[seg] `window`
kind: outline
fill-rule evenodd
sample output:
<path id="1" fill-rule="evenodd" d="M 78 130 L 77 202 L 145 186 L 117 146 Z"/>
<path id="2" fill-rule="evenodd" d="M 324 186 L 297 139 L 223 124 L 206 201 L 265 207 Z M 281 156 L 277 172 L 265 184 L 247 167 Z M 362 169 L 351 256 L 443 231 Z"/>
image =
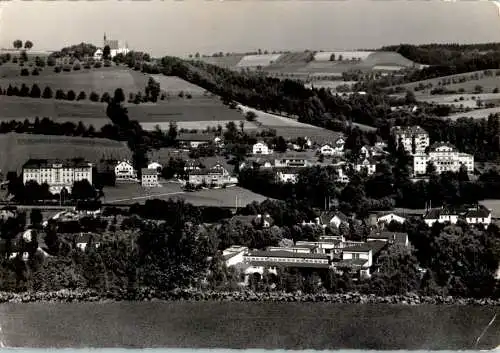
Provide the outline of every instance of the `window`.
<path id="1" fill-rule="evenodd" d="M 352 255 L 352 259 L 360 259 L 360 254 L 358 253 L 353 253 Z"/>

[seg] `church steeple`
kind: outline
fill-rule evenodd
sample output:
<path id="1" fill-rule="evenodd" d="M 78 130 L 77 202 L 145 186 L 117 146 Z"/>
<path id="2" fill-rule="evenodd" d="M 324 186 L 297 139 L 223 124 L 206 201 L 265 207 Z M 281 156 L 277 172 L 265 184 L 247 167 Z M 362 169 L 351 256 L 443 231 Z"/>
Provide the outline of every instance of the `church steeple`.
<path id="1" fill-rule="evenodd" d="M 103 36 L 104 40 L 104 45 L 106 45 L 106 41 L 107 39 L 105 31 L 104 34 L 104 38 Z"/>

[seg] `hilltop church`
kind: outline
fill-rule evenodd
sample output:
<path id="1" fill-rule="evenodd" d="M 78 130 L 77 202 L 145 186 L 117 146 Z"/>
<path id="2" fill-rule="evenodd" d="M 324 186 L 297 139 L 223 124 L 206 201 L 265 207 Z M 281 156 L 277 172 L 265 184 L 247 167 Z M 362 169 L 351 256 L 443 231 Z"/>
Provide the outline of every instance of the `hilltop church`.
<path id="1" fill-rule="evenodd" d="M 128 45 L 125 41 L 124 45 L 117 40 L 108 40 L 106 34 L 104 33 L 103 43 L 103 47 L 102 48 L 98 48 L 94 54 L 94 59 L 97 60 L 102 60 L 103 58 L 103 50 L 105 46 L 109 46 L 110 48 L 110 54 L 111 58 L 113 58 L 118 54 L 122 53 L 121 54 L 125 55 L 129 52 Z"/>

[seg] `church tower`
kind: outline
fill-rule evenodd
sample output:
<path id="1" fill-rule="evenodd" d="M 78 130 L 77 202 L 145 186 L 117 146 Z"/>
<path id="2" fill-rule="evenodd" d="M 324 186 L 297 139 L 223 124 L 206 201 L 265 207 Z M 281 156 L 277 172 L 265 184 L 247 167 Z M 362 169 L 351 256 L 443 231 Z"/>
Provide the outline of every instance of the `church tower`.
<path id="1" fill-rule="evenodd" d="M 103 46 L 106 46 L 107 36 L 106 38 L 106 34 L 104 31 L 104 35 L 103 40 L 104 38 L 103 42 Z"/>

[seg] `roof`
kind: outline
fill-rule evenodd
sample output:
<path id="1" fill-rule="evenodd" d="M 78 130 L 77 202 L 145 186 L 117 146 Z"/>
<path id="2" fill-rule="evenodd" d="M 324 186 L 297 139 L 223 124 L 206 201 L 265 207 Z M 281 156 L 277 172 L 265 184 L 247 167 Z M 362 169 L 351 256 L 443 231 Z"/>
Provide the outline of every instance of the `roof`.
<path id="1" fill-rule="evenodd" d="M 436 149 L 440 147 L 448 147 L 452 149 L 453 151 L 457 151 L 457 148 L 452 144 L 448 142 L 437 142 L 432 145 L 431 144 L 430 150 L 434 151 Z"/>
<path id="2" fill-rule="evenodd" d="M 211 134 L 205 133 L 207 134 L 193 133 L 179 133 L 176 139 L 179 141 L 198 141 L 205 142 L 214 141 L 215 137 L 217 137 L 213 134 Z"/>
<path id="3" fill-rule="evenodd" d="M 250 252 L 247 256 L 262 257 L 272 257 L 293 258 L 297 258 L 318 259 L 328 259 L 328 256 L 320 254 L 298 253 L 291 252 L 285 251 L 262 251 L 256 250 L 258 251 L 254 251 Z"/>
<path id="4" fill-rule="evenodd" d="M 468 218 L 488 218 L 491 213 L 491 211 L 483 207 L 479 207 L 478 209 L 470 210 L 466 212 L 465 217 Z"/>
<path id="5" fill-rule="evenodd" d="M 387 243 L 383 241 L 379 241 L 375 240 L 376 241 L 369 241 L 360 245 L 350 246 L 342 249 L 344 253 L 345 252 L 367 252 L 371 250 L 373 255 L 381 251 L 387 244 Z"/>
<path id="6" fill-rule="evenodd" d="M 349 267 L 361 267 L 367 263 L 369 261 L 365 259 L 346 259 L 335 263 L 335 267 L 344 267 L 342 266 Z"/>
<path id="7" fill-rule="evenodd" d="M 23 165 L 23 169 L 32 169 L 51 168 L 55 164 L 60 164 L 64 168 L 78 168 L 91 167 L 92 164 L 82 159 L 67 160 L 49 159 L 30 159 Z"/>
<path id="8" fill-rule="evenodd" d="M 322 268 L 327 269 L 331 266 L 330 265 L 326 263 L 324 264 L 312 263 L 288 262 L 290 263 L 285 262 L 257 261 L 247 261 L 246 263 L 250 264 L 254 266 L 280 267 L 287 267 L 308 268 Z"/>
<path id="9" fill-rule="evenodd" d="M 405 218 L 408 216 L 401 212 L 389 211 L 383 211 L 376 214 L 377 218 L 381 218 L 390 215 L 394 215 L 400 217 Z"/>
<path id="10" fill-rule="evenodd" d="M 386 239 L 389 241 L 394 241 L 395 243 L 402 244 L 406 244 L 406 242 L 408 238 L 408 234 L 403 232 L 397 232 L 381 231 L 383 232 L 373 233 L 368 236 L 369 239 Z"/>
<path id="11" fill-rule="evenodd" d="M 413 125 L 415 126 L 395 126 L 390 130 L 394 133 L 403 134 L 401 133 L 408 134 L 429 134 L 424 129 L 417 125 Z"/>
<path id="12" fill-rule="evenodd" d="M 153 169 L 143 168 L 142 167 L 141 172 L 143 176 L 146 175 L 158 175 L 158 174 L 157 170 Z"/>
<path id="13" fill-rule="evenodd" d="M 296 167 L 277 167 L 273 169 L 276 173 L 289 174 L 299 174 L 301 170 L 304 170 L 304 168 Z"/>
<path id="14" fill-rule="evenodd" d="M 349 218 L 343 213 L 339 211 L 330 212 L 332 211 L 328 212 L 322 212 L 319 217 L 322 224 L 328 224 L 334 217 L 338 217 L 342 222 L 348 222 L 349 220 Z"/>
<path id="15" fill-rule="evenodd" d="M 424 214 L 423 218 L 426 219 L 439 219 L 440 216 L 449 215 L 454 215 L 458 216 L 458 212 L 457 212 L 453 210 L 449 210 L 444 208 L 433 208 L 435 209 L 430 209 Z"/>

